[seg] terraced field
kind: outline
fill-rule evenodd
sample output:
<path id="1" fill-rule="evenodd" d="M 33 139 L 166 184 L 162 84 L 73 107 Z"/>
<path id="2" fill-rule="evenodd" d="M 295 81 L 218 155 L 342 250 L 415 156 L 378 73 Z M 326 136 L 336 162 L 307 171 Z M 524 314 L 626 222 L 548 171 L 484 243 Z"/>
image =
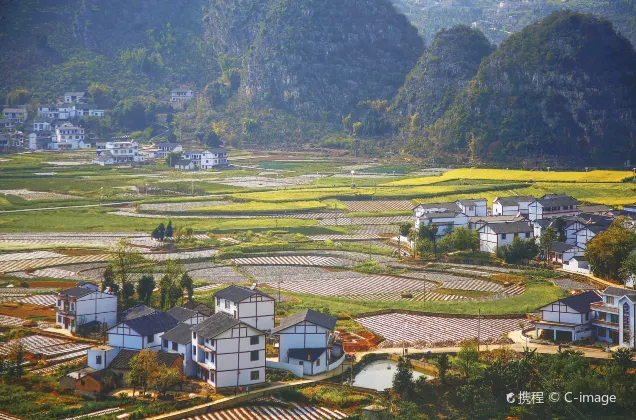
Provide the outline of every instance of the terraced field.
<path id="1" fill-rule="evenodd" d="M 209 413 L 187 418 L 186 420 L 337 420 L 346 418 L 348 415 L 341 411 L 318 406 L 301 406 L 295 403 L 293 408 L 289 408 L 272 405 L 268 405 L 248 406 L 216 411 Z"/>

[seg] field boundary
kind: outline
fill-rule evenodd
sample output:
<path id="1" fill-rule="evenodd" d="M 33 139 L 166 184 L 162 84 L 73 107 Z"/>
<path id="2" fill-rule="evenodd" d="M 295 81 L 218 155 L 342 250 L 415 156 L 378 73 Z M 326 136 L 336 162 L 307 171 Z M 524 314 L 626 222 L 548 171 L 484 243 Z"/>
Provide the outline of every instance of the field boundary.
<path id="1" fill-rule="evenodd" d="M 432 316 L 446 318 L 479 319 L 508 319 L 513 318 L 526 319 L 528 318 L 527 314 L 495 314 L 483 315 L 461 314 L 440 313 L 434 312 L 417 311 L 402 309 L 385 309 L 369 312 L 359 313 L 352 317 L 357 320 L 357 319 L 370 317 L 380 315 L 392 314 L 393 313 L 424 316 Z"/>

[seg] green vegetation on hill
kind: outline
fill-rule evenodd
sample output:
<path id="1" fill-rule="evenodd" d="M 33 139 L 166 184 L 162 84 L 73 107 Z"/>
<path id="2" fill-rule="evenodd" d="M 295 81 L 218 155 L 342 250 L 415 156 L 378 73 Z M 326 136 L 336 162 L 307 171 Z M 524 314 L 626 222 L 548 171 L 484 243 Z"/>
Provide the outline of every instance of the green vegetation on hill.
<path id="1" fill-rule="evenodd" d="M 636 54 L 628 40 L 616 33 L 609 21 L 575 12 L 565 11 L 555 13 L 505 40 L 496 51 L 482 62 L 477 76 L 456 99 L 448 111 L 430 130 L 430 140 L 445 153 L 461 152 L 472 157 L 490 161 L 541 155 L 556 156 L 579 162 L 606 162 L 621 163 L 631 157 L 636 158 L 636 148 L 631 140 L 636 129 L 636 122 L 631 116 L 636 108 Z"/>

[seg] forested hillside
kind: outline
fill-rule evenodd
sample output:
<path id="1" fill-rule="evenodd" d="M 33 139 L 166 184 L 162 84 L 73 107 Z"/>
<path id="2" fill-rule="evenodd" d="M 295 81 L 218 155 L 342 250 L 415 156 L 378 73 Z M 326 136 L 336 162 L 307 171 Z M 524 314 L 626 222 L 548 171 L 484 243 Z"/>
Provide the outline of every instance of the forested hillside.
<path id="1" fill-rule="evenodd" d="M 591 13 L 605 17 L 614 23 L 616 28 L 636 46 L 636 0 L 473 0 L 392 0 L 399 10 L 406 14 L 410 21 L 415 25 L 426 40 L 430 41 L 438 30 L 460 24 L 473 25 L 484 32 L 492 42 L 499 43 L 511 34 L 519 31 L 532 22 L 545 18 L 554 11 L 568 9 Z"/>
<path id="2" fill-rule="evenodd" d="M 615 32 L 610 22 L 588 15 L 567 11 L 554 13 L 547 18 L 506 39 L 497 50 L 483 61 L 476 77 L 456 99 L 448 111 L 429 131 L 431 141 L 445 153 L 462 153 L 489 161 L 510 159 L 514 157 L 545 155 L 570 160 L 621 163 L 634 155 L 636 132 L 636 54 L 629 41 Z"/>

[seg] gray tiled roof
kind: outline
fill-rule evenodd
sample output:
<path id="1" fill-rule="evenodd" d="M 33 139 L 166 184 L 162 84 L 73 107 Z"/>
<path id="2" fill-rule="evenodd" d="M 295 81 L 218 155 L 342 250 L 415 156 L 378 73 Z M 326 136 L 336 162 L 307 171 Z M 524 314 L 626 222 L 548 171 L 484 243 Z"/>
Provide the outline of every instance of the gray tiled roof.
<path id="1" fill-rule="evenodd" d="M 195 316 L 196 316 L 196 312 L 193 311 L 182 307 L 174 307 L 167 311 L 168 315 L 169 314 L 179 321 L 182 322 Z"/>
<path id="2" fill-rule="evenodd" d="M 128 326 L 142 336 L 152 335 L 170 330 L 176 326 L 178 322 L 176 319 L 166 312 L 157 312 L 155 313 L 123 321 Z"/>
<path id="3" fill-rule="evenodd" d="M 122 312 L 121 317 L 122 320 L 127 320 L 136 318 L 152 314 L 158 312 L 156 309 L 147 306 L 143 304 L 138 304 Z"/>
<path id="4" fill-rule="evenodd" d="M 250 297 L 251 296 L 256 294 L 267 297 L 271 297 L 270 296 L 256 289 L 252 290 L 247 288 L 232 285 L 223 289 L 219 291 L 214 294 L 215 297 L 219 297 L 233 302 L 238 302 Z"/>
<path id="5" fill-rule="evenodd" d="M 486 226 L 490 227 L 495 233 L 499 234 L 520 233 L 533 232 L 533 229 L 529 223 L 524 221 L 520 221 L 516 222 L 494 223 L 487 223 Z"/>
<path id="6" fill-rule="evenodd" d="M 594 291 L 588 291 L 583 293 L 565 298 L 560 300 L 561 303 L 575 310 L 580 313 L 585 313 L 590 311 L 590 303 L 598 302 L 602 300 L 600 296 Z"/>
<path id="7" fill-rule="evenodd" d="M 93 293 L 93 290 L 87 288 L 79 287 L 75 287 L 59 292 L 60 295 L 65 296 L 79 298 L 87 295 Z"/>
<path id="8" fill-rule="evenodd" d="M 239 324 L 241 322 L 225 312 L 219 312 L 217 313 L 191 328 L 192 331 L 205 338 L 213 338 L 233 327 Z"/>
<path id="9" fill-rule="evenodd" d="M 460 212 L 463 210 L 454 202 L 450 203 L 433 203 L 421 204 L 415 207 L 415 209 L 419 208 L 423 209 L 444 208 L 448 210 L 449 211 L 453 211 Z"/>
<path id="10" fill-rule="evenodd" d="M 272 334 L 304 321 L 307 321 L 323 327 L 329 330 L 334 330 L 337 320 L 338 319 L 311 309 L 304 309 L 289 316 L 281 320 L 280 326 L 272 329 Z"/>
<path id="11" fill-rule="evenodd" d="M 122 349 L 115 358 L 114 358 L 108 368 L 115 369 L 126 370 L 130 369 L 130 362 L 132 358 L 140 352 L 139 350 L 132 350 Z M 160 351 L 156 351 L 157 358 L 160 363 L 168 367 L 172 365 L 176 359 L 181 356 L 177 353 L 171 353 Z"/>
<path id="12" fill-rule="evenodd" d="M 182 322 L 162 335 L 162 339 L 174 342 L 181 344 L 187 344 L 192 342 L 192 330 L 191 332 L 192 325 L 190 325 Z"/>
<path id="13" fill-rule="evenodd" d="M 504 206 L 518 206 L 520 202 L 531 202 L 536 200 L 536 198 L 532 196 L 510 196 L 508 197 L 497 197 L 494 201 L 499 203 Z"/>
<path id="14" fill-rule="evenodd" d="M 626 296 L 631 299 L 629 300 L 636 301 L 636 290 L 630 289 L 621 288 L 612 286 L 610 286 L 603 291 L 603 294 L 618 297 Z"/>
<path id="15" fill-rule="evenodd" d="M 186 308 L 199 313 L 205 316 L 210 316 L 214 314 L 214 310 L 202 303 L 195 300 L 189 300 L 189 301 L 183 304 L 182 307 Z"/>
<path id="16" fill-rule="evenodd" d="M 568 206 L 572 205 L 574 206 L 578 205 L 578 201 L 572 197 L 568 196 L 564 194 L 552 194 L 548 195 L 544 195 L 541 199 L 535 200 L 544 207 L 549 206 L 547 207 L 558 206 Z"/>

